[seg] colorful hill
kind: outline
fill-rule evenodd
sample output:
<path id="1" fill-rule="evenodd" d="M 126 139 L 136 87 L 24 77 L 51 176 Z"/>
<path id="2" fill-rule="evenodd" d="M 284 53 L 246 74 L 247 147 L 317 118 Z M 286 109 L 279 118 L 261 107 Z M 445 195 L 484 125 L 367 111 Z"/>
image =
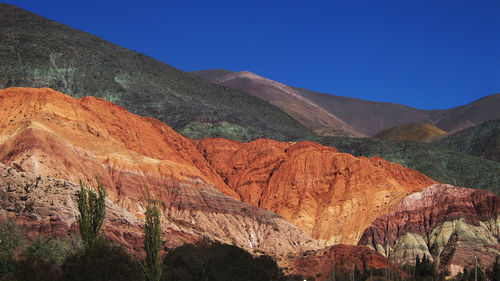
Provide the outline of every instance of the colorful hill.
<path id="1" fill-rule="evenodd" d="M 404 124 L 393 127 L 380 132 L 374 136 L 376 138 L 389 140 L 394 141 L 407 141 L 428 143 L 446 134 L 446 132 L 433 125 L 429 123 L 412 123 L 408 124 Z"/>

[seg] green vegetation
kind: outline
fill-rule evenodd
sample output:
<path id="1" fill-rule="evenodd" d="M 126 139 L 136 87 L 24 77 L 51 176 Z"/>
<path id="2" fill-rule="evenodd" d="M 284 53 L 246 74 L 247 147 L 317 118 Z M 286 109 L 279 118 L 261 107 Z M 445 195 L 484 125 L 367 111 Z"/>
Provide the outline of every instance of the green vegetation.
<path id="1" fill-rule="evenodd" d="M 478 126 L 468 128 L 450 135 L 442 139 L 435 141 L 434 144 L 442 148 L 469 154 L 498 162 L 500 162 L 500 120 L 491 120 L 493 121 L 488 121 Z"/>
<path id="2" fill-rule="evenodd" d="M 397 142 L 371 138 L 325 137 L 312 139 L 325 145 L 331 146 L 342 152 L 349 153 L 356 156 L 363 156 L 367 157 L 378 156 L 383 158 L 389 161 L 421 172 L 431 178 L 437 181 L 458 186 L 489 190 L 494 193 L 499 194 L 500 190 L 500 163 L 458 152 L 444 149 L 431 144 L 427 144 L 410 142 Z"/>
<path id="3" fill-rule="evenodd" d="M 161 120 L 179 132 L 184 131 L 187 137 L 196 138 L 214 136 L 247 141 L 259 136 L 280 140 L 292 140 L 312 135 L 312 133 L 291 117 L 276 107 L 256 97 L 218 85 L 189 73 L 181 71 L 149 57 L 118 46 L 89 34 L 43 18 L 7 4 L 0 4 L 0 61 L 0 88 L 17 86 L 40 87 L 49 87 L 75 97 L 79 97 L 91 95 L 104 98 L 125 108 L 129 111 L 144 116 L 148 116 Z M 233 128 L 220 125 L 221 121 L 236 125 L 249 133 L 245 135 L 234 134 Z M 210 133 L 196 123 L 210 124 L 218 128 Z"/>
<path id="4" fill-rule="evenodd" d="M 275 261 L 267 256 L 262 256 L 255 258 L 245 251 L 235 246 L 202 240 L 196 244 L 187 244 L 170 251 L 168 253 L 164 259 L 164 273 L 162 279 L 166 281 L 174 280 L 197 281 L 245 281 L 280 280 L 282 277 L 282 272 L 277 266 Z"/>
<path id="5" fill-rule="evenodd" d="M 82 181 L 80 181 L 80 189 L 76 194 L 79 212 L 80 213 L 77 219 L 81 236 L 86 247 L 90 246 L 98 239 L 98 235 L 103 223 L 106 211 L 105 206 L 105 201 L 106 191 L 103 185 L 98 180 L 98 193 L 97 195 L 91 187 L 84 187 Z"/>
<path id="6" fill-rule="evenodd" d="M 142 264 L 143 269 L 146 281 L 159 281 L 161 277 L 162 272 L 160 251 L 162 244 L 161 234 L 160 217 L 160 212 L 157 201 L 151 197 L 148 189 L 146 187 L 146 200 L 145 223 L 143 228 L 144 232 L 144 247 L 146 254 L 146 256 Z"/>
<path id="7" fill-rule="evenodd" d="M 75 253 L 67 258 L 62 267 L 62 280 L 85 281 L 91 280 L 96 281 L 132 281 L 143 280 L 143 275 L 139 263 L 119 245 L 114 245 L 104 239 L 100 239 L 91 245 Z"/>
<path id="8" fill-rule="evenodd" d="M 14 252 L 20 247 L 23 241 L 23 236 L 20 228 L 11 221 L 7 221 L 0 224 L 0 278 L 9 272 L 13 270 L 15 263 L 13 256 Z"/>

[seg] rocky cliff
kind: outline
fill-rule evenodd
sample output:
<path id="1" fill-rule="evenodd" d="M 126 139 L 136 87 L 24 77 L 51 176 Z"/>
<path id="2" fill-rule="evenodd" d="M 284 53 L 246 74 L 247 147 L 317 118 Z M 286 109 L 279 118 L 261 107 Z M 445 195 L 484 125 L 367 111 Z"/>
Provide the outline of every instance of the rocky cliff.
<path id="1" fill-rule="evenodd" d="M 461 272 L 464 267 L 472 267 L 474 263 L 474 255 L 478 256 L 479 265 L 484 268 L 489 267 L 500 253 L 499 235 L 500 225 L 499 215 L 500 205 L 500 197 L 486 191 L 462 188 L 438 184 L 430 187 L 421 192 L 415 193 L 407 197 L 391 212 L 376 219 L 365 231 L 359 243 L 377 250 L 392 261 L 399 263 L 414 263 L 417 254 L 421 258 L 425 255 L 438 264 L 440 268 L 447 268 L 454 274 Z"/>
<path id="2" fill-rule="evenodd" d="M 279 214 L 315 238 L 330 244 L 337 243 L 356 244 L 364 229 L 377 217 L 388 212 L 397 205 L 410 193 L 421 190 L 435 182 L 420 173 L 388 162 L 378 157 L 371 158 L 357 157 L 344 153 L 338 153 L 335 149 L 310 142 L 292 143 L 283 143 L 262 139 L 246 143 L 241 143 L 220 139 L 205 139 L 200 142 L 198 147 L 212 168 L 243 201 Z"/>
<path id="3" fill-rule="evenodd" d="M 12 214 L 22 211 L 27 202 L 32 202 L 34 215 L 29 215 L 27 224 L 36 225 L 50 223 L 52 218 L 41 214 L 52 213 L 65 229 L 73 228 L 76 210 L 71 197 L 77 185 L 63 182 L 77 182 L 82 178 L 86 184 L 95 184 L 95 175 L 107 187 L 109 203 L 116 207 L 118 215 L 122 210 L 131 219 L 141 218 L 143 213 L 144 185 L 161 199 L 165 229 L 175 229 L 180 237 L 168 241 L 191 241 L 202 234 L 226 243 L 233 243 L 250 251 L 263 252 L 278 257 L 297 252 L 319 248 L 320 244 L 276 214 L 235 200 L 221 193 L 219 189 L 228 194 L 233 193 L 209 167 L 197 150 L 192 141 L 181 136 L 159 121 L 134 115 L 115 105 L 104 100 L 91 97 L 76 99 L 49 89 L 14 88 L 0 91 L 0 161 L 24 174 L 61 179 L 56 186 L 45 180 L 46 187 L 30 187 L 29 192 L 23 187 L 35 181 L 18 181 L 9 185 L 14 191 L 4 190 L 3 200 L 7 200 L 2 208 Z M 120 237 L 129 235 L 129 228 L 113 224 L 111 233 Z M 64 217 L 56 210 L 66 205 Z M 13 178 L 6 173 L 4 182 Z M 136 221 L 129 221 L 128 225 L 137 225 Z M 56 208 L 51 205 L 52 201 L 56 202 Z M 7 183 L 1 187 L 6 189 Z"/>

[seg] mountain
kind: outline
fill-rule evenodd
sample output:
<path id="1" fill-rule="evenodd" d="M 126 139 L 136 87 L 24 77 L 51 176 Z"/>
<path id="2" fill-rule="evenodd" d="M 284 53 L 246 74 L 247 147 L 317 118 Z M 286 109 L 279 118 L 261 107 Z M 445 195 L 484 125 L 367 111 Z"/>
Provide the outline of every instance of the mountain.
<path id="1" fill-rule="evenodd" d="M 348 124 L 365 134 L 371 136 L 376 134 L 384 130 L 398 125 L 410 123 L 430 123 L 445 131 L 450 132 L 457 131 L 469 127 L 477 125 L 489 120 L 500 118 L 500 113 L 497 109 L 500 105 L 500 94 L 495 94 L 481 98 L 466 105 L 444 110 L 423 110 L 393 103 L 376 102 L 357 99 L 348 97 L 338 96 L 314 92 L 304 89 L 297 89 L 302 95 L 320 106 L 327 111 L 337 116 Z"/>
<path id="2" fill-rule="evenodd" d="M 302 257 L 310 255 L 313 259 L 328 260 L 331 255 L 325 245 L 340 242 L 355 245 L 374 221 L 389 214 L 416 192 L 424 191 L 436 182 L 417 172 L 377 158 L 356 157 L 313 142 L 278 142 L 273 140 L 259 139 L 246 143 L 218 138 L 199 141 L 185 138 L 158 120 L 129 113 L 121 107 L 99 98 L 87 97 L 76 99 L 50 89 L 9 88 L 0 91 L 0 201 L 0 219 L 14 217 L 34 233 L 68 236 L 76 228 L 75 219 L 77 211 L 73 195 L 79 185 L 73 183 L 81 179 L 87 184 L 95 184 L 95 175 L 108 189 L 107 203 L 109 214 L 104 227 L 107 236 L 140 253 L 140 228 L 143 217 L 144 185 L 161 200 L 162 223 L 167 247 L 173 247 L 205 237 L 240 247 L 254 253 L 263 253 L 273 256 L 282 267 L 292 265 Z M 492 218 L 499 212 L 495 204 L 488 212 Z M 474 241 L 464 237 L 464 243 L 487 243 L 481 240 Z M 356 249 L 347 247 L 344 253 L 359 253 Z M 304 266 L 287 270 L 296 274 Z M 498 197 L 485 192 L 494 200 Z M 485 220 L 477 214 L 477 221 Z M 349 255 L 348 259 L 358 259 Z"/>
<path id="3" fill-rule="evenodd" d="M 260 137 L 267 137 L 279 140 L 293 140 L 310 136 L 311 132 L 281 110 L 258 98 L 210 82 L 179 70 L 144 55 L 118 46 L 87 33 L 82 32 L 7 4 L 0 4 L 0 64 L 0 88 L 17 86 L 40 87 L 50 87 L 75 97 L 92 96 L 100 97 L 122 106 L 131 112 L 161 120 L 179 132 L 192 138 L 214 137 L 218 136 L 245 141 Z"/>
<path id="4" fill-rule="evenodd" d="M 334 114 L 361 132 L 369 136 L 372 136 L 386 129 L 402 124 L 418 122 L 428 122 L 432 123 L 440 117 L 442 112 L 438 110 L 427 111 L 414 108 L 394 103 L 379 102 L 363 100 L 354 98 L 315 92 L 306 89 L 298 88 L 300 94 L 322 107 L 325 110 Z"/>
<path id="5" fill-rule="evenodd" d="M 199 143 L 199 148 L 212 168 L 228 185 L 239 196 L 239 200 L 268 210 L 278 214 L 317 240 L 330 244 L 340 243 L 349 244 L 356 244 L 365 228 L 378 216 L 386 213 L 402 201 L 408 194 L 422 190 L 436 182 L 417 172 L 388 162 L 378 157 L 369 158 L 357 158 L 345 153 L 339 153 L 332 148 L 323 146 L 313 142 L 285 143 L 261 139 L 246 144 L 219 139 L 205 139 Z"/>
<path id="6" fill-rule="evenodd" d="M 491 120 L 477 126 L 468 128 L 445 137 L 437 140 L 433 143 L 442 148 L 462 152 L 494 161 L 500 162 L 500 120 Z"/>
<path id="7" fill-rule="evenodd" d="M 478 125 L 486 121 L 500 118 L 500 113 L 497 109 L 500 105 L 500 94 L 495 94 L 481 98 L 468 104 L 445 110 L 424 110 L 393 103 L 368 101 L 349 97 L 320 93 L 301 88 L 295 88 L 258 76 L 253 78 L 257 80 L 265 81 L 269 84 L 279 85 L 278 89 L 268 86 L 263 86 L 258 82 L 251 83 L 252 78 L 238 76 L 246 76 L 248 72 L 235 73 L 226 70 L 215 69 L 191 72 L 202 78 L 226 85 L 230 88 L 237 89 L 271 102 L 281 108 L 309 128 L 316 122 L 324 123 L 319 120 L 301 119 L 300 114 L 290 112 L 293 103 L 289 101 L 278 104 L 273 98 L 280 89 L 287 88 L 284 92 L 297 93 L 306 99 L 308 103 L 312 103 L 336 118 L 342 121 L 344 131 L 348 132 L 353 136 L 372 136 L 382 131 L 399 125 L 411 123 L 430 123 L 447 132 L 454 132 L 469 127 Z M 227 82 L 228 78 L 236 80 Z M 312 130 L 319 130 L 315 126 Z"/>
<path id="8" fill-rule="evenodd" d="M 428 143 L 446 134 L 446 132 L 433 125 L 429 123 L 412 123 L 406 124 L 398 125 L 394 127 L 390 128 L 378 133 L 373 137 L 377 138 L 395 141 L 407 141 Z"/>
<path id="9" fill-rule="evenodd" d="M 206 70 L 192 71 L 191 73 L 197 76 L 207 80 L 212 80 L 222 76 L 227 75 L 234 73 L 234 72 L 228 70 L 222 69 L 212 69 L 210 70 Z"/>
<path id="10" fill-rule="evenodd" d="M 500 219 L 499 215 L 500 197 L 485 191 L 461 188 L 444 185 L 434 185 L 421 192 L 410 195 L 389 213 L 377 219 L 367 228 L 359 242 L 360 245 L 365 245 L 381 253 L 395 263 L 413 263 L 418 255 L 421 259 L 424 255 L 436 262 L 440 269 L 446 268 L 454 275 L 463 271 L 464 267 L 474 268 L 474 254 L 478 257 L 479 267 L 485 268 L 491 266 L 500 252 Z"/>
<path id="11" fill-rule="evenodd" d="M 482 124 L 483 122 L 496 119 L 500 119 L 500 112 L 498 109 L 500 105 L 500 93 L 495 94 L 484 97 L 465 105 L 446 110 L 439 120 L 439 121 L 434 124 L 439 127 L 450 132 L 461 130 L 470 127 Z"/>
<path id="12" fill-rule="evenodd" d="M 2 177 L 2 213 L 7 216 L 14 216 L 18 213 L 23 213 L 30 226 L 40 225 L 38 231 L 42 232 L 44 226 L 59 222 L 64 234 L 74 225 L 77 212 L 76 205 L 72 195 L 77 187 L 74 183 L 83 180 L 85 184 L 95 185 L 96 177 L 107 187 L 107 205 L 116 207 L 117 215 L 108 218 L 111 224 L 109 235 L 119 237 L 118 241 L 129 239 L 135 241 L 134 234 L 140 226 L 137 219 L 143 218 L 144 190 L 145 186 L 162 201 L 162 213 L 163 229 L 175 237 L 167 239 L 178 242 L 192 241 L 204 236 L 252 251 L 267 253 L 277 258 L 293 253 L 321 248 L 321 244 L 276 214 L 233 199 L 223 193 L 237 197 L 210 168 L 197 149 L 194 142 L 180 135 L 164 124 L 157 120 L 132 114 L 120 107 L 104 100 L 91 97 L 76 99 L 50 89 L 9 88 L 0 92 L 0 161 L 10 167 L 3 173 L 7 176 L 15 172 L 19 180 L 9 183 L 10 177 Z M 37 175 L 43 180 L 43 185 L 36 181 Z M 134 247 L 140 248 L 139 244 L 135 242 Z M 59 184 L 51 184 L 57 179 Z"/>
<path id="13" fill-rule="evenodd" d="M 225 74 L 220 70 L 209 70 L 205 71 L 191 72 L 194 74 L 229 88 L 241 91 L 257 97 L 270 103 L 278 107 L 293 117 L 303 125 L 309 129 L 320 135 L 340 135 L 365 136 L 344 122 L 334 115 L 326 111 L 317 105 L 301 95 L 294 89 L 288 86 L 278 82 L 264 78 L 253 73 L 246 71 Z"/>

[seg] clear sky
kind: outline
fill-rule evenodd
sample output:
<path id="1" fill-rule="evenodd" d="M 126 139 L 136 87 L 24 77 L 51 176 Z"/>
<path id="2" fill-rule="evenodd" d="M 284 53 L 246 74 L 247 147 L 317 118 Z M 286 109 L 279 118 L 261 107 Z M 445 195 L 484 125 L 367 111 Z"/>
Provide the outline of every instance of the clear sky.
<path id="1" fill-rule="evenodd" d="M 378 0 L 314 1 L 262 0 L 195 1 L 185 0 L 143 1 L 45 0 L 20 0 L 7 2 L 78 29 L 85 31 L 122 46 L 145 54 L 185 71 L 220 68 L 236 71 L 247 70 L 283 83 L 316 91 L 371 100 L 394 102 L 426 109 L 438 108 L 443 109 L 465 104 L 483 96 L 500 92 L 500 0 L 396 0 L 390 1 Z"/>

